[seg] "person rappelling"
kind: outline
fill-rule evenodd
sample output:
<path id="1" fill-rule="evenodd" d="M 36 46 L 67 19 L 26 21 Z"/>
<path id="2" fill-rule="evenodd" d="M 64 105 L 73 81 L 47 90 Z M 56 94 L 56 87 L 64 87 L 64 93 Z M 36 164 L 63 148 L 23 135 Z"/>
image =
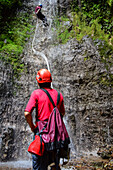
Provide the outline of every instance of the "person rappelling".
<path id="1" fill-rule="evenodd" d="M 35 9 L 35 13 L 38 19 L 42 20 L 43 23 L 46 28 L 48 26 L 47 19 L 42 13 L 41 11 L 42 7 L 42 4 L 38 5 Z"/>

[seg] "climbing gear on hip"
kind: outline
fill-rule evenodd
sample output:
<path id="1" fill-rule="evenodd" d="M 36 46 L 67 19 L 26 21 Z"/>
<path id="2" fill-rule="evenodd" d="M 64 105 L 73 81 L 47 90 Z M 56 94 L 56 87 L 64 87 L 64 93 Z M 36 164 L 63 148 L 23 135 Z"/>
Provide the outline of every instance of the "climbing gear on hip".
<path id="1" fill-rule="evenodd" d="M 44 143 L 42 139 L 42 135 L 41 134 L 46 127 L 48 122 L 47 122 L 41 131 L 36 133 L 35 137 L 35 141 L 34 139 L 33 142 L 29 145 L 28 150 L 29 153 L 34 154 L 41 156 L 43 155 L 44 151 Z M 38 126 L 37 129 L 36 127 L 34 131 L 37 131 L 38 130 Z"/>
<path id="2" fill-rule="evenodd" d="M 41 156 L 43 155 L 44 151 L 44 141 L 43 143 L 42 139 L 40 135 L 36 135 L 35 138 L 35 140 L 29 145 L 28 150 L 29 153 L 34 154 Z"/>

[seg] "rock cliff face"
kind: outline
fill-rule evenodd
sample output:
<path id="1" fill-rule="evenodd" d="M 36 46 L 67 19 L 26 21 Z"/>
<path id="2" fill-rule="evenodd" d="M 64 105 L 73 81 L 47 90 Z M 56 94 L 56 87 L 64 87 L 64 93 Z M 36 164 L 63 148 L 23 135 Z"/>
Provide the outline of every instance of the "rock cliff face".
<path id="1" fill-rule="evenodd" d="M 47 16 L 49 27 L 45 28 L 43 27 L 42 22 L 38 20 L 38 25 L 36 33 L 34 40 L 33 48 L 38 51 L 38 55 L 32 51 L 32 47 L 33 35 L 30 40 L 27 44 L 24 51 L 23 56 L 23 61 L 26 66 L 26 70 L 22 74 L 20 80 L 16 80 L 16 85 L 12 82 L 13 74 L 10 65 L 5 65 L 1 62 L 0 72 L 1 76 L 0 84 L 1 84 L 0 90 L 1 94 L 0 117 L 1 122 L 0 135 L 0 159 L 3 161 L 7 160 L 22 159 L 26 159 L 32 157 L 27 151 L 28 146 L 32 140 L 32 135 L 30 130 L 25 120 L 24 115 L 24 110 L 29 98 L 29 97 L 33 90 L 37 88 L 37 84 L 35 79 L 37 71 L 42 68 L 47 68 L 47 65 L 41 54 L 42 53 L 47 57 L 52 75 L 53 79 L 53 87 L 58 90 L 62 92 L 64 98 L 66 113 L 65 118 L 66 126 L 69 132 L 71 140 L 71 146 L 72 150 L 78 155 L 85 152 L 94 152 L 96 153 L 101 146 L 111 145 L 113 142 L 113 106 L 113 88 L 109 86 L 105 86 L 100 83 L 100 78 L 102 74 L 106 72 L 106 70 L 103 63 L 101 62 L 100 57 L 98 50 L 98 43 L 97 47 L 92 40 L 86 37 L 84 37 L 81 43 L 77 42 L 75 38 L 62 45 L 57 43 L 56 45 L 55 30 L 53 23 L 54 15 L 58 12 L 58 7 L 68 3 L 71 1 L 51 0 L 47 0 L 44 4 L 41 2 L 43 4 L 43 8 L 42 12 Z M 26 5 L 30 10 L 34 10 L 38 2 L 34 0 L 30 0 Z M 37 23 L 37 19 L 33 16 L 33 24 L 36 25 Z M 113 68 L 111 68 L 111 72 L 113 72 Z M 35 112 L 34 110 L 33 114 L 34 116 Z"/>

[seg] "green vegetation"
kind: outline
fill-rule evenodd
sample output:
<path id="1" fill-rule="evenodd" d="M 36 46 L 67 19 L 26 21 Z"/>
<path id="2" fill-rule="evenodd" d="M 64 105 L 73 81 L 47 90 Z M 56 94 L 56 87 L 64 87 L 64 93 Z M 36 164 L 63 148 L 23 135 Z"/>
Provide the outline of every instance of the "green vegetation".
<path id="1" fill-rule="evenodd" d="M 55 22 L 55 24 L 57 28 L 57 40 L 61 43 L 65 43 L 72 37 L 69 31 L 68 32 L 69 26 L 68 21 L 70 23 L 69 19 L 65 17 L 61 17 L 60 19 L 56 19 Z"/>
<path id="2" fill-rule="evenodd" d="M 0 0 L 0 26 L 1 30 L 0 28 L 0 33 L 2 33 L 6 31 L 7 27 L 16 15 L 18 9 L 19 10 L 22 6 L 22 0 Z"/>
<path id="3" fill-rule="evenodd" d="M 71 17 L 69 18 L 65 16 L 61 17 L 56 20 L 57 34 L 57 38 L 60 44 L 61 43 L 65 43 L 70 39 L 75 37 L 78 41 L 82 41 L 82 38 L 87 35 L 89 37 L 90 37 L 96 42 L 100 44 L 98 48 L 100 53 L 101 59 L 105 66 L 106 71 L 107 72 L 102 75 L 101 76 L 100 82 L 105 85 L 112 85 L 113 87 L 113 76 L 110 72 L 110 69 L 113 65 L 113 0 L 109 0 L 105 1 L 101 0 L 95 2 L 87 0 L 88 1 L 83 0 L 79 1 L 74 0 L 72 3 L 72 10 Z"/>
<path id="4" fill-rule="evenodd" d="M 99 0 L 94 1 L 86 0 L 88 1 L 84 0 L 77 0 L 79 1 L 74 0 L 74 2 L 72 2 L 72 9 L 73 11 L 79 13 L 77 12 L 81 12 L 83 16 L 84 14 L 86 17 L 86 22 L 89 26 L 93 21 L 94 20 L 98 18 L 98 21 L 100 25 L 101 23 L 101 28 L 105 30 L 106 33 L 110 33 L 110 35 L 112 31 L 113 33 L 113 0 Z"/>
<path id="5" fill-rule="evenodd" d="M 32 27 L 30 24 L 30 14 L 26 13 L 21 13 L 17 15 L 17 8 L 18 10 L 20 9 L 22 4 L 20 0 L 8 0 L 6 1 L 2 0 L 1 2 L 0 15 L 1 13 L 0 24 L 1 28 L 0 47 L 0 59 L 4 61 L 6 64 L 9 63 L 11 64 L 13 70 L 14 76 L 19 78 L 20 73 L 24 70 L 24 63 L 21 61 L 23 49 L 25 45 L 26 42 L 30 36 L 31 29 Z M 6 9 L 11 11 L 10 15 L 9 13 L 7 13 L 4 16 L 4 10 Z M 14 12 L 12 15 L 12 11 Z"/>

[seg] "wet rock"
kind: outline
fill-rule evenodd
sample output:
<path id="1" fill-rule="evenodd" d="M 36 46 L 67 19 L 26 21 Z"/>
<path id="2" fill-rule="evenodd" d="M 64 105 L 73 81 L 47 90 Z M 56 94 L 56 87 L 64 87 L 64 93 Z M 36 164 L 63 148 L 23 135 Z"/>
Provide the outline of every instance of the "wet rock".
<path id="1" fill-rule="evenodd" d="M 3 161 L 10 160 L 11 157 L 12 159 L 12 155 L 14 148 L 13 144 L 14 138 L 14 132 L 13 128 L 5 128 L 5 130 L 2 135 L 1 138 L 2 138 L 1 142 L 1 146 L 0 159 L 1 160 Z"/>
<path id="2" fill-rule="evenodd" d="M 96 153 L 104 159 L 110 159 L 111 158 L 112 160 L 113 154 L 113 146 L 111 145 L 109 145 L 99 148 L 98 152 Z"/>

